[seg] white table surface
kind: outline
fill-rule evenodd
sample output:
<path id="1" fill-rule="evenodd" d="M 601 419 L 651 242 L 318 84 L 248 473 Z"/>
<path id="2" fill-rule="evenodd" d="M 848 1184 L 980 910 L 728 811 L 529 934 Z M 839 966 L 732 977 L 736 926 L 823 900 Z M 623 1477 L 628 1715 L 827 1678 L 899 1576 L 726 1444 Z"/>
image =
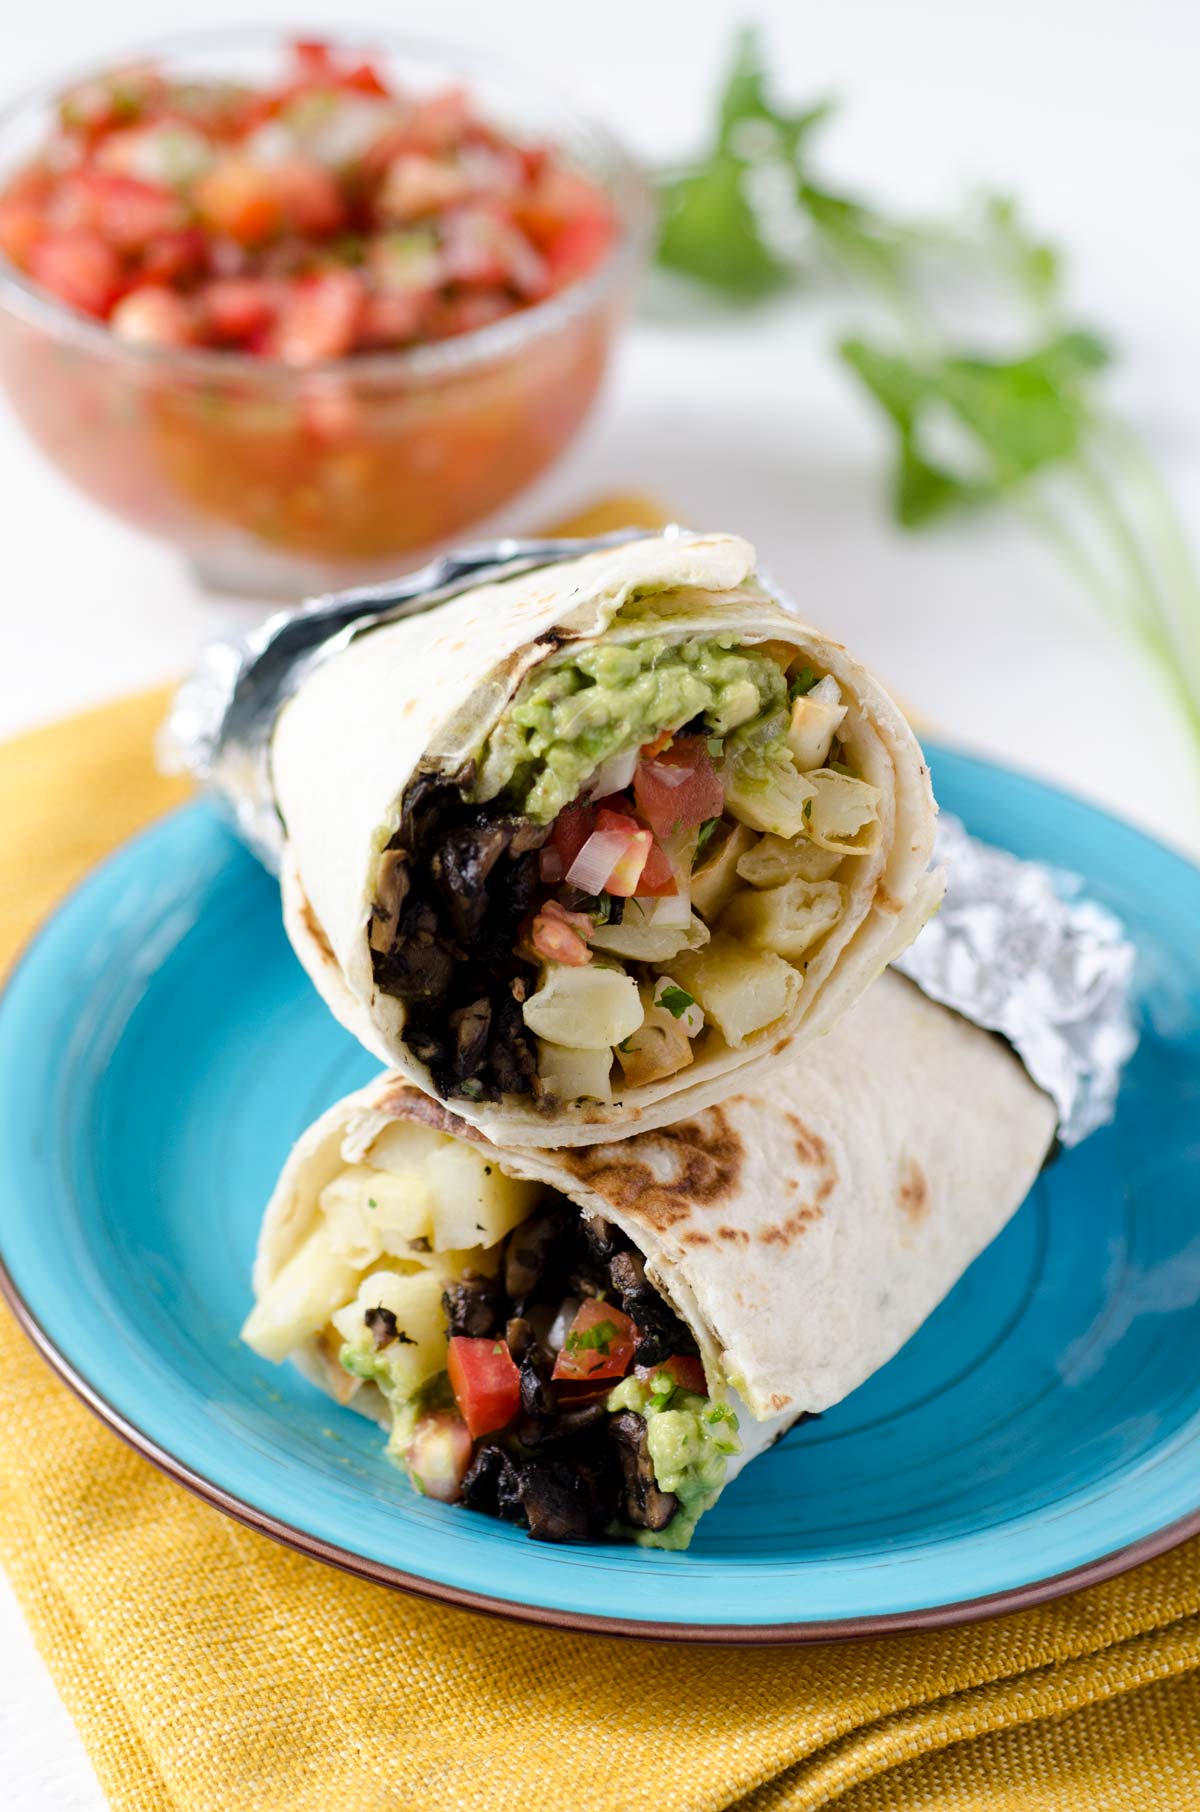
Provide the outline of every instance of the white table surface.
<path id="1" fill-rule="evenodd" d="M 1123 343 L 1119 398 L 1150 444 L 1194 533 L 1200 538 L 1200 251 L 1195 233 L 1197 10 L 1174 0 L 1011 0 L 1001 9 L 944 0 L 843 0 L 834 8 L 777 0 L 613 0 L 587 10 L 538 0 L 442 0 L 403 9 L 412 29 L 523 54 L 558 75 L 650 157 L 688 147 L 706 120 L 707 97 L 733 25 L 752 11 L 767 24 L 775 59 L 793 94 L 839 92 L 848 104 L 827 138 L 831 172 L 914 207 L 939 206 L 970 184 L 1009 184 L 1070 247 L 1080 308 Z M 609 490 L 649 489 L 693 524 L 741 530 L 808 614 L 862 654 L 946 738 L 1041 773 L 1200 852 L 1199 767 L 1155 680 L 1021 530 L 994 520 L 909 540 L 889 528 L 880 505 L 884 438 L 827 353 L 837 316 L 792 303 L 743 321 L 699 308 L 687 323 L 644 317 L 628 342 L 602 408 L 563 468 L 506 514 L 503 526 L 524 529 Z M 204 636 L 254 611 L 198 597 L 172 554 L 109 520 L 62 485 L 0 408 L 0 486 L 5 556 L 0 735 L 179 672 Z M 96 1812 L 104 1803 L 82 1748 L 0 1579 L 0 1796 L 10 1812 Z M 165 14 L 156 0 L 48 0 L 6 11 L 0 26 L 0 79 L 6 89 L 155 30 Z M 245 18 L 241 0 L 175 0 L 173 26 Z M 286 0 L 258 0 L 258 18 L 296 18 Z M 397 16 L 378 0 L 352 9 L 361 18 Z"/>

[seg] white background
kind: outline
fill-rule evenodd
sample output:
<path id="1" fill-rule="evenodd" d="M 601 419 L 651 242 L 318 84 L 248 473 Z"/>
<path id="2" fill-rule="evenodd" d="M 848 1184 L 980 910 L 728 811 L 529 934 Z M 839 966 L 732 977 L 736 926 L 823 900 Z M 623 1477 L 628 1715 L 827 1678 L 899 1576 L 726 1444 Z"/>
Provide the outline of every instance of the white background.
<path id="1" fill-rule="evenodd" d="M 557 76 L 649 158 L 688 150 L 708 122 L 710 95 L 733 25 L 753 13 L 768 26 L 772 57 L 791 96 L 840 93 L 846 108 L 825 139 L 828 170 L 840 180 L 925 212 L 984 182 L 1013 187 L 1043 225 L 1068 243 L 1079 310 L 1118 338 L 1124 354 L 1114 391 L 1158 458 L 1195 538 L 1200 538 L 1200 244 L 1196 230 L 1200 11 L 1181 0 L 973 0 L 791 0 L 611 0 L 592 8 L 540 0 L 444 0 L 387 8 L 363 0 L 358 16 L 503 51 Z M 837 314 L 791 303 L 746 320 L 696 308 L 685 324 L 656 313 L 638 323 L 593 426 L 557 474 L 505 514 L 505 527 L 526 528 L 608 490 L 651 489 L 691 524 L 741 530 L 807 613 L 858 651 L 942 736 L 1037 771 L 1200 851 L 1199 766 L 1155 679 L 1021 530 L 994 521 L 907 540 L 888 527 L 880 503 L 885 444 L 877 424 L 827 354 Z M 110 521 L 59 483 L 0 407 L 0 521 L 3 532 L 0 734 L 179 672 L 199 640 L 240 613 L 197 596 L 172 554 Z M 86 1759 L 0 1580 L 0 1777 L 11 1812 L 66 1812 L 103 1805 Z M 111 0 L 102 8 L 77 0 L 8 1 L 0 27 L 1 81 L 9 88 L 166 27 L 248 19 L 243 0 Z M 287 0 L 261 0 L 253 16 L 294 22 Z"/>

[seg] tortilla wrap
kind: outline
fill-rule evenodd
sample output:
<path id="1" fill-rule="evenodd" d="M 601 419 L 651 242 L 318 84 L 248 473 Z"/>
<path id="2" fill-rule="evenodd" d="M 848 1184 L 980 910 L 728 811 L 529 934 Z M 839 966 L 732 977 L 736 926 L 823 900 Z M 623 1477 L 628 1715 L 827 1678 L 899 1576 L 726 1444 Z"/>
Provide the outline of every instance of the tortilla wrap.
<path id="1" fill-rule="evenodd" d="M 786 611 L 754 578 L 754 549 L 733 535 L 652 537 L 462 594 L 434 611 L 367 631 L 314 671 L 280 713 L 272 746 L 273 784 L 285 831 L 283 893 L 286 930 L 305 968 L 335 1015 L 390 1068 L 502 1145 L 568 1146 L 598 1143 L 695 1114 L 829 1029 L 918 930 L 941 898 L 942 876 L 929 873 L 936 810 L 922 753 L 905 719 L 876 681 L 840 647 Z M 404 1041 L 409 1008 L 378 986 L 370 939 L 382 855 L 400 836 L 402 795 L 418 775 L 477 776 L 481 752 L 524 678 L 562 650 L 585 651 L 604 643 L 641 643 L 652 634 L 675 646 L 690 638 L 733 637 L 739 647 L 788 644 L 796 659 L 835 681 L 846 710 L 840 734 L 859 774 L 879 796 L 869 850 L 846 858 L 837 877 L 844 903 L 836 924 L 793 969 L 786 1010 L 746 1037 L 725 1039 L 710 1020 L 685 1067 L 658 1080 L 623 1085 L 614 1061 L 610 1099 L 560 1097 L 537 1081 L 533 1092 L 478 1099 L 436 1085 L 430 1068 Z"/>
<path id="2" fill-rule="evenodd" d="M 727 1479 L 798 1419 L 838 1403 L 898 1352 L 1022 1203 L 1054 1139 L 1057 1113 L 1005 1043 L 925 998 L 913 985 L 891 971 L 874 985 L 819 1045 L 775 1069 L 761 1092 L 748 1085 L 674 1126 L 598 1147 L 549 1151 L 498 1145 L 394 1076 L 386 1075 L 337 1104 L 303 1136 L 288 1160 L 265 1216 L 254 1274 L 256 1297 L 263 1299 L 322 1219 L 317 1197 L 349 1160 L 358 1162 L 384 1128 L 397 1120 L 416 1121 L 482 1147 L 503 1174 L 548 1185 L 589 1216 L 616 1224 L 645 1258 L 645 1275 L 695 1336 L 712 1398 L 731 1402 L 740 1420 L 742 1452 L 729 1461 Z M 331 1388 L 330 1360 L 308 1339 L 292 1344 L 289 1354 L 313 1381 Z M 354 1406 L 388 1421 L 384 1400 L 372 1391 L 354 1399 Z"/>

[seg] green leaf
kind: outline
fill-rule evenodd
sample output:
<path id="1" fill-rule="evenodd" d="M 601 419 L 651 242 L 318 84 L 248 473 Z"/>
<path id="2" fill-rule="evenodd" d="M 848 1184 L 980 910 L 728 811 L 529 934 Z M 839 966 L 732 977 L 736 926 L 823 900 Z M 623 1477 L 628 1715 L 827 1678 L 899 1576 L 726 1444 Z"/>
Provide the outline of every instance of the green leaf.
<path id="1" fill-rule="evenodd" d="M 791 681 L 788 688 L 789 701 L 793 702 L 799 697 L 806 695 L 818 684 L 818 676 L 812 668 L 806 665 L 800 671 Z"/>
<path id="2" fill-rule="evenodd" d="M 843 340 L 838 348 L 841 358 L 851 368 L 902 433 L 909 436 L 914 431 L 919 410 L 929 390 L 929 380 L 912 361 L 886 351 L 860 338 L 851 337 Z"/>
<path id="3" fill-rule="evenodd" d="M 678 985 L 672 985 L 663 990 L 658 1003 L 668 1011 L 678 1021 L 695 1003 L 693 997 Z"/>
<path id="4" fill-rule="evenodd" d="M 956 508 L 982 501 L 983 495 L 979 487 L 970 484 L 920 455 L 910 439 L 904 437 L 898 449 L 892 488 L 893 511 L 903 527 L 916 529 Z"/>
<path id="5" fill-rule="evenodd" d="M 701 854 L 711 839 L 720 821 L 717 817 L 702 821 L 699 831 L 695 855 L 693 859 L 693 870 Z"/>
<path id="6" fill-rule="evenodd" d="M 829 117 L 834 105 L 827 98 L 794 114 L 784 113 L 768 99 L 766 74 L 758 31 L 744 27 L 735 40 L 734 59 L 719 106 L 718 149 L 735 153 L 747 162 L 765 161 L 770 154 L 795 161 L 810 134 Z M 758 140 L 743 130 L 748 122 L 769 128 Z"/>
<path id="7" fill-rule="evenodd" d="M 746 166 L 730 154 L 718 151 L 704 166 L 667 181 L 660 191 L 661 211 L 658 257 L 662 264 L 744 301 L 759 298 L 789 282 L 791 269 L 768 248 L 745 190 Z"/>

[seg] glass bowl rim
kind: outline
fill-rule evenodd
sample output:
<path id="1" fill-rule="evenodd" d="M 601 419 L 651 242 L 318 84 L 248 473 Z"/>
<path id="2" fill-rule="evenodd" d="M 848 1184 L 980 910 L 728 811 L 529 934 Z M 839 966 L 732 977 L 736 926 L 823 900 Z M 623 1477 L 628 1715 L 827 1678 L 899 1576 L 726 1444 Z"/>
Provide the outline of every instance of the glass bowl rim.
<path id="1" fill-rule="evenodd" d="M 483 75 L 503 87 L 538 90 L 572 115 L 574 128 L 593 142 L 605 161 L 604 189 L 616 211 L 619 232 L 605 260 L 583 279 L 496 322 L 442 340 L 407 348 L 355 354 L 298 367 L 258 355 L 220 349 L 145 345 L 120 341 L 106 324 L 75 309 L 32 280 L 0 251 L 0 307 L 95 354 L 185 376 L 293 388 L 329 378 L 388 383 L 397 379 L 426 381 L 463 374 L 495 364 L 589 313 L 642 264 L 655 215 L 651 190 L 637 163 L 605 122 L 576 105 L 561 85 L 486 53 L 453 42 L 362 26 L 306 31 L 257 24 L 240 27 L 212 27 L 160 34 L 98 60 L 62 70 L 24 88 L 0 105 L 0 145 L 8 129 L 26 110 L 51 105 L 64 90 L 135 62 L 184 53 L 189 48 L 285 47 L 298 40 L 316 39 L 336 49 L 383 54 L 471 77 Z M 0 166 L 0 182 L 9 173 Z"/>

